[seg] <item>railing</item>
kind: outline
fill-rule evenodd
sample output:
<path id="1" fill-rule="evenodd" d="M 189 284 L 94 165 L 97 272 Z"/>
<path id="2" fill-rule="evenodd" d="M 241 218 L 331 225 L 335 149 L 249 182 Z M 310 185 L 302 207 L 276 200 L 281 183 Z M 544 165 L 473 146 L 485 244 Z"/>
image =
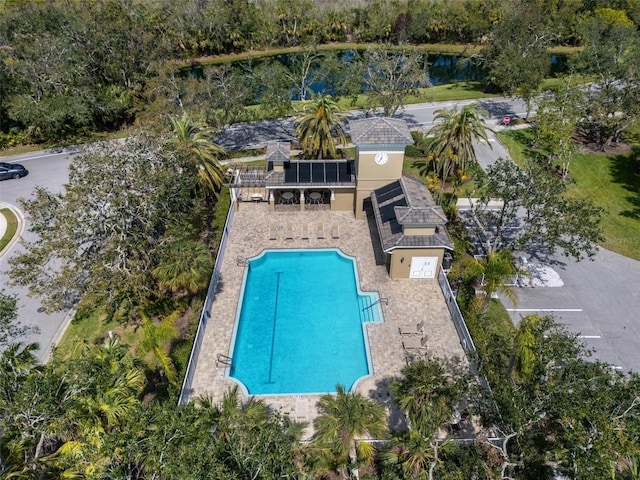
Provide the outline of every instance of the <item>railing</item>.
<path id="1" fill-rule="evenodd" d="M 476 348 L 457 303 L 456 298 L 450 286 L 446 275 L 442 269 L 441 269 L 438 276 L 438 280 L 445 299 L 455 327 L 460 339 L 462 346 L 470 361 L 474 361 L 475 359 Z"/>
<path id="2" fill-rule="evenodd" d="M 215 295 L 219 281 L 221 277 L 220 273 L 229 235 L 233 220 L 235 209 L 235 201 L 233 198 L 231 202 L 217 254 L 207 293 L 202 310 L 191 353 L 189 359 L 178 402 L 179 405 L 188 401 L 192 391 L 192 384 L 202 343 L 204 336 L 207 322 L 210 317 Z"/>
<path id="3" fill-rule="evenodd" d="M 457 303 L 456 297 L 451 288 L 444 270 L 441 268 L 438 276 L 438 280 L 455 327 L 459 336 L 461 344 L 466 354 L 473 372 L 476 376 L 478 382 L 484 388 L 486 393 L 494 404 L 496 411 L 501 415 L 493 397 L 492 390 L 488 381 L 485 377 L 478 374 L 478 357 L 475 345 Z"/>
<path id="4" fill-rule="evenodd" d="M 216 366 L 218 367 L 221 365 L 230 367 L 231 365 L 232 367 L 232 358 L 224 354 L 218 353 L 216 359 Z"/>
<path id="5" fill-rule="evenodd" d="M 388 306 L 388 298 L 384 297 L 381 297 L 373 303 L 363 308 L 362 311 L 369 309 L 378 304 L 383 303 Z"/>

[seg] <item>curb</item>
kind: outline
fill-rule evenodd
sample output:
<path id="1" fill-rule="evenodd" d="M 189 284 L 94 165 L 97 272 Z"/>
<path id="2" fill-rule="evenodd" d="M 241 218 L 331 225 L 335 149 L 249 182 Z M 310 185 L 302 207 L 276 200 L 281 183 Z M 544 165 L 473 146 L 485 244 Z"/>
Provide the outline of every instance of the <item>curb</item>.
<path id="1" fill-rule="evenodd" d="M 45 356 L 42 361 L 43 364 L 47 363 L 50 359 L 54 349 L 62 338 L 68 327 L 74 318 L 76 313 L 76 308 L 72 307 L 67 313 L 52 338 Z"/>

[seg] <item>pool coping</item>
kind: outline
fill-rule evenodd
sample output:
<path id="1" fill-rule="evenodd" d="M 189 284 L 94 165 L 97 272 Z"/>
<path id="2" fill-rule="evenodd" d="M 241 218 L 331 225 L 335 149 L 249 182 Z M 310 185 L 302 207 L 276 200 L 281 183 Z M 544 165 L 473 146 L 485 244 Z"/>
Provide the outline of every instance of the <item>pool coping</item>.
<path id="1" fill-rule="evenodd" d="M 264 248 L 259 254 L 245 259 L 244 269 L 233 326 L 228 356 L 231 360 L 231 365 L 226 366 L 224 370 L 224 376 L 236 384 L 245 397 L 274 397 L 291 396 L 335 394 L 337 391 L 305 392 L 267 393 L 250 393 L 245 384 L 237 378 L 230 375 L 232 368 L 240 317 L 242 313 L 242 303 L 243 303 L 250 263 L 270 253 L 302 251 L 314 251 L 335 252 L 351 262 L 355 280 L 356 292 L 358 296 L 367 296 L 372 293 L 377 296 L 377 300 L 372 305 L 380 301 L 381 297 L 379 291 L 361 290 L 360 285 L 360 278 L 356 256 L 348 254 L 338 247 L 320 247 L 316 248 Z M 354 380 L 348 391 L 355 392 L 362 381 L 374 374 L 374 369 L 369 342 L 370 342 L 367 324 L 376 324 L 385 322 L 384 312 L 379 304 L 378 309 L 381 320 L 368 322 L 363 321 L 361 316 L 360 323 L 368 373 L 358 377 Z"/>

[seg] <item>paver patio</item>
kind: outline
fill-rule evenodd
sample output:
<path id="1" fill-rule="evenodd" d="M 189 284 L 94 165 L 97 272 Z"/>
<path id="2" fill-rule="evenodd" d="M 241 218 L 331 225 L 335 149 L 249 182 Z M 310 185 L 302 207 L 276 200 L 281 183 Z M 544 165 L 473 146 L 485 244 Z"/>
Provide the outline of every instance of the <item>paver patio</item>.
<path id="1" fill-rule="evenodd" d="M 356 258 L 361 291 L 378 291 L 380 297 L 388 298 L 388 305 L 383 305 L 384 323 L 367 323 L 366 328 L 374 373 L 360 380 L 354 388 L 360 393 L 384 403 L 389 401 L 389 381 L 398 377 L 406 362 L 399 327 L 412 328 L 420 321 L 425 321 L 425 331 L 429 338 L 429 355 L 445 359 L 458 359 L 466 364 L 466 358 L 437 281 L 425 279 L 390 279 L 384 266 L 376 264 L 368 222 L 355 219 L 352 212 L 333 212 L 326 210 L 318 210 L 301 212 L 279 206 L 280 211 L 270 212 L 267 203 L 242 203 L 235 215 L 221 269 L 221 282 L 211 310 L 193 380 L 191 398 L 207 393 L 217 402 L 235 382 L 225 376 L 225 366 L 216 363 L 218 354 L 228 355 L 230 347 L 244 270 L 244 266 L 238 264 L 238 257 L 249 258 L 257 255 L 265 249 L 282 248 L 338 248 L 346 254 Z M 282 395 L 278 396 L 260 396 L 266 403 L 297 420 L 313 420 L 317 415 L 318 395 Z M 276 240 L 270 239 L 270 224 L 280 225 Z M 316 228 L 321 223 L 325 228 L 324 240 L 317 238 Z M 338 226 L 339 238 L 333 238 L 329 231 L 334 224 Z M 286 224 L 294 225 L 292 239 L 287 239 Z M 304 238 L 302 227 L 305 223 L 309 225 L 308 238 Z M 303 415 L 306 402 L 306 418 L 296 418 Z"/>

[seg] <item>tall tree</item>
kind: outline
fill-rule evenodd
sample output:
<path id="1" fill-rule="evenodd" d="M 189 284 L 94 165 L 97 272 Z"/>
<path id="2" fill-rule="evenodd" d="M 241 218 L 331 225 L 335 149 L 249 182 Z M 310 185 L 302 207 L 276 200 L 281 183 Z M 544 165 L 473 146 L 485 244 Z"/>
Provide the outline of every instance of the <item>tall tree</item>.
<path id="1" fill-rule="evenodd" d="M 404 49 L 369 48 L 352 62 L 352 75 L 364 80 L 364 91 L 372 108 L 382 107 L 384 115 L 388 117 L 393 116 L 404 104 L 409 95 L 416 94 L 418 88 L 430 86 L 427 70 L 427 62 L 424 54 Z"/>
<path id="2" fill-rule="evenodd" d="M 521 168 L 512 161 L 505 159 L 499 159 L 487 170 L 487 180 L 481 197 L 472 210 L 469 225 L 471 232 L 479 238 L 487 255 L 500 249 L 521 250 L 526 249 L 537 254 L 553 253 L 557 249 L 561 249 L 564 254 L 579 260 L 586 256 L 594 256 L 597 250 L 597 244 L 603 239 L 600 224 L 600 219 L 603 213 L 602 209 L 595 207 L 589 200 L 568 198 L 564 195 L 566 185 L 537 162 L 529 161 L 525 167 Z M 500 208 L 496 210 L 489 206 L 489 202 L 496 199 L 501 200 Z"/>
<path id="3" fill-rule="evenodd" d="M 536 144 L 548 153 L 550 166 L 559 166 L 563 180 L 567 179 L 570 165 L 576 150 L 575 138 L 577 127 L 581 117 L 580 100 L 582 93 L 579 88 L 572 87 L 567 82 L 550 96 L 539 100 L 535 126 Z"/>
<path id="4" fill-rule="evenodd" d="M 311 103 L 305 106 L 304 114 L 299 119 L 296 128 L 296 134 L 299 138 L 303 151 L 303 155 L 307 158 L 324 159 L 335 158 L 337 155 L 335 134 L 339 143 L 345 145 L 347 141 L 341 122 L 338 104 L 329 96 L 319 95 L 314 98 Z"/>
<path id="5" fill-rule="evenodd" d="M 482 117 L 489 114 L 485 111 L 478 109 L 476 104 L 470 104 L 463 107 L 459 112 L 456 106 L 452 109 L 440 109 L 435 112 L 434 120 L 435 124 L 429 131 L 429 135 L 434 137 L 427 149 L 428 158 L 433 160 L 436 171 L 440 174 L 443 185 L 448 176 L 457 170 L 467 171 L 477 160 L 473 146 L 473 142 L 483 140 L 490 146 L 487 135 L 487 130 Z"/>
<path id="6" fill-rule="evenodd" d="M 579 125 L 583 134 L 600 148 L 607 147 L 622 140 L 623 133 L 636 124 L 640 118 L 640 42 L 637 30 L 633 27 L 609 23 L 605 18 L 596 17 L 585 25 L 583 34 L 585 47 L 572 61 L 578 72 L 596 77 L 595 84 L 582 91 L 581 116 Z"/>
<path id="7" fill-rule="evenodd" d="M 111 142 L 92 145 L 75 157 L 70 165 L 70 176 L 64 192 L 56 194 L 38 186 L 32 198 L 22 200 L 22 206 L 31 218 L 32 230 L 38 235 L 37 239 L 25 243 L 25 250 L 11 258 L 11 278 L 15 283 L 29 287 L 32 293 L 42 297 L 45 308 L 49 310 L 62 309 L 83 298 L 98 302 L 102 301 L 113 308 L 119 305 L 135 306 L 145 302 L 156 292 L 156 283 L 151 275 L 154 265 L 154 250 L 169 227 L 192 210 L 193 202 L 189 192 L 194 188 L 196 175 L 193 166 L 172 153 L 169 145 L 161 145 L 151 138 L 136 136 L 121 144 Z"/>
<path id="8" fill-rule="evenodd" d="M 363 441 L 356 445 L 356 441 L 359 437 L 376 438 L 384 437 L 386 433 L 386 414 L 383 406 L 367 398 L 356 392 L 347 392 L 342 385 L 337 385 L 335 395 L 329 394 L 323 395 L 318 403 L 319 415 L 314 422 L 317 434 L 314 443 L 321 448 L 327 448 L 336 459 L 336 464 L 341 467 L 344 478 L 348 478 L 345 467 L 352 468 L 355 464 L 357 469 L 358 457 L 363 458 L 370 457 L 371 452 L 370 445 Z"/>
<path id="9" fill-rule="evenodd" d="M 199 185 L 206 195 L 215 195 L 221 186 L 225 177 L 218 159 L 225 154 L 225 150 L 213 142 L 215 132 L 200 121 L 193 119 L 184 111 L 180 119 L 172 118 L 171 122 L 178 151 L 185 154 L 189 160 L 193 162 L 197 168 Z"/>
<path id="10" fill-rule="evenodd" d="M 496 24 L 494 29 L 490 36 L 490 45 L 485 51 L 485 57 L 489 74 L 489 81 L 496 87 L 507 94 L 520 96 L 527 103 L 527 118 L 531 107 L 531 103 L 535 96 L 539 93 L 542 82 L 549 72 L 551 61 L 547 47 L 559 38 L 555 27 L 547 23 L 546 17 L 543 12 L 545 7 L 534 1 L 532 2 L 513 2 L 507 10 L 505 17 L 502 21 Z"/>

